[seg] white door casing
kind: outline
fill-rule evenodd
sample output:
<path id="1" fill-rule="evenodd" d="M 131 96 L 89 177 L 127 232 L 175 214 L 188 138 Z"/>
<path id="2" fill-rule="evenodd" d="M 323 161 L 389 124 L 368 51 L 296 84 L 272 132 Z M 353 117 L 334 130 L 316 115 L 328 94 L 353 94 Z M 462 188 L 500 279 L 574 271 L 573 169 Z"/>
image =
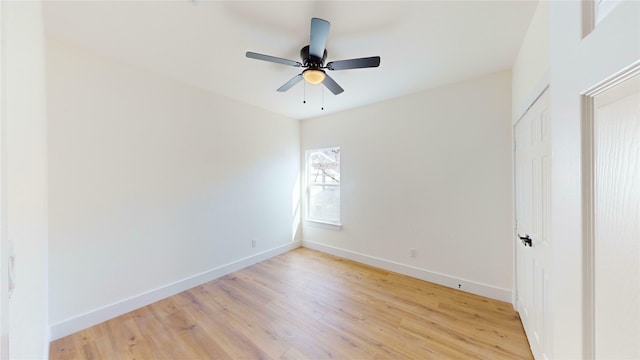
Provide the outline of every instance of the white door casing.
<path id="1" fill-rule="evenodd" d="M 550 97 L 552 145 L 552 178 L 553 182 L 551 210 L 553 220 L 551 226 L 553 271 L 552 284 L 552 357 L 559 359 L 592 359 L 589 319 L 593 317 L 588 304 L 590 296 L 588 285 L 589 259 L 585 254 L 588 249 L 588 229 L 585 225 L 584 217 L 588 209 L 584 195 L 586 191 L 583 173 L 584 118 L 586 113 L 583 103 L 584 96 L 604 83 L 616 78 L 639 61 L 640 53 L 640 1 L 622 1 L 590 29 L 586 16 L 588 8 L 594 4 L 589 1 L 551 1 L 550 6 Z"/>
<path id="2" fill-rule="evenodd" d="M 550 299 L 549 295 L 551 274 L 550 260 L 551 244 L 549 233 L 550 223 L 550 215 L 549 211 L 551 188 L 550 174 L 551 158 L 548 91 L 544 91 L 519 121 L 515 124 L 515 172 L 516 232 L 515 236 L 516 258 L 516 306 L 519 313 L 533 353 L 537 359 L 550 358 Z"/>
<path id="3" fill-rule="evenodd" d="M 582 66 L 564 74 L 579 81 L 569 82 L 581 95 L 582 158 L 583 250 L 583 329 L 583 357 L 590 359 L 640 359 L 640 260 L 640 29 L 640 6 L 638 2 L 602 0 L 597 2 L 612 9 L 600 17 L 587 30 L 576 59 Z M 589 3 L 584 3 L 583 10 L 588 10 Z"/>
<path id="4" fill-rule="evenodd" d="M 5 119 L 4 66 L 5 62 L 4 25 L 5 21 L 2 9 L 2 2 L 0 2 L 0 40 L 3 44 L 0 44 L 0 358 L 5 359 L 9 358 L 9 260 L 9 249 L 6 224 L 6 164 L 4 155 L 7 153 L 4 151 L 5 143 Z"/>

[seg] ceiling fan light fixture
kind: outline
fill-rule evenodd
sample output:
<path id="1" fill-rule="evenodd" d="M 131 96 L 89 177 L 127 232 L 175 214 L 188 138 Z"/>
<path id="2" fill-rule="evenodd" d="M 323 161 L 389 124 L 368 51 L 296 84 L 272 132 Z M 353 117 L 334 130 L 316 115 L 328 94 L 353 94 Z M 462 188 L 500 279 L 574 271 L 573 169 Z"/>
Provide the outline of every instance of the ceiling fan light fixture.
<path id="1" fill-rule="evenodd" d="M 319 84 L 323 82 L 325 78 L 325 74 L 324 71 L 316 69 L 308 69 L 304 71 L 302 75 L 305 80 L 306 81 L 311 84 Z"/>

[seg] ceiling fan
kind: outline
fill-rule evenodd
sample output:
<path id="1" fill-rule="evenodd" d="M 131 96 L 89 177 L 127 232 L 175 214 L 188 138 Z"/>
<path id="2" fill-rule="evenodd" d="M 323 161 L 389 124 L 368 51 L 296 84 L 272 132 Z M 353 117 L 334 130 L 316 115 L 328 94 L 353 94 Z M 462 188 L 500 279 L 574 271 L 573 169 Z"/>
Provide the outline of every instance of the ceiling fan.
<path id="1" fill-rule="evenodd" d="M 380 56 L 334 61 L 328 62 L 325 66 L 325 61 L 327 57 L 326 43 L 330 26 L 329 22 L 325 20 L 317 18 L 311 18 L 310 42 L 309 45 L 303 47 L 300 52 L 302 62 L 285 59 L 253 52 L 246 52 L 246 57 L 266 61 L 297 67 L 307 68 L 276 90 L 280 92 L 285 92 L 303 79 L 312 84 L 317 84 L 321 83 L 325 86 L 335 95 L 342 93 L 345 90 L 333 80 L 324 70 L 342 70 L 374 67 L 378 67 L 380 63 Z"/>

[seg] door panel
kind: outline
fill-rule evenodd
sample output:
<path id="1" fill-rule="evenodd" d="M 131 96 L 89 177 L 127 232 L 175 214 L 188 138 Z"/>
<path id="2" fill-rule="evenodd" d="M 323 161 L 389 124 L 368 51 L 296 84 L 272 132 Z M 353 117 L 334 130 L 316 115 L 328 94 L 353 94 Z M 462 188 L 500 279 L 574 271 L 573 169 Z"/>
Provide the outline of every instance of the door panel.
<path id="1" fill-rule="evenodd" d="M 548 358 L 550 346 L 549 341 L 550 316 L 549 305 L 549 285 L 551 277 L 549 262 L 550 243 L 549 238 L 550 168 L 550 144 L 548 98 L 546 90 L 518 122 L 515 127 L 516 152 L 515 156 L 516 182 L 516 252 L 517 306 L 534 355 L 538 359 Z M 526 246 L 522 241 L 522 237 L 531 238 L 531 246 Z"/>
<path id="2" fill-rule="evenodd" d="M 593 224 L 594 320 L 595 358 L 640 359 L 640 84 L 640 74 L 610 89 L 595 97 L 593 127 Z"/>

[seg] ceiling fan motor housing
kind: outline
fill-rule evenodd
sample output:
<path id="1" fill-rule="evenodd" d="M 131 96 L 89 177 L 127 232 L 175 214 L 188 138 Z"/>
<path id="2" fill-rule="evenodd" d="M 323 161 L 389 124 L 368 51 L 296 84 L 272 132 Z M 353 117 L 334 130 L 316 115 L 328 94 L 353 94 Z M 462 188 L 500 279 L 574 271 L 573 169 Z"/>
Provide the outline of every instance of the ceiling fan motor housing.
<path id="1" fill-rule="evenodd" d="M 300 52 L 300 56 L 303 62 L 303 66 L 308 67 L 311 69 L 318 69 L 322 68 L 327 57 L 327 52 L 325 48 L 322 59 L 316 57 L 309 54 L 309 44 L 308 46 L 303 47 Z"/>

